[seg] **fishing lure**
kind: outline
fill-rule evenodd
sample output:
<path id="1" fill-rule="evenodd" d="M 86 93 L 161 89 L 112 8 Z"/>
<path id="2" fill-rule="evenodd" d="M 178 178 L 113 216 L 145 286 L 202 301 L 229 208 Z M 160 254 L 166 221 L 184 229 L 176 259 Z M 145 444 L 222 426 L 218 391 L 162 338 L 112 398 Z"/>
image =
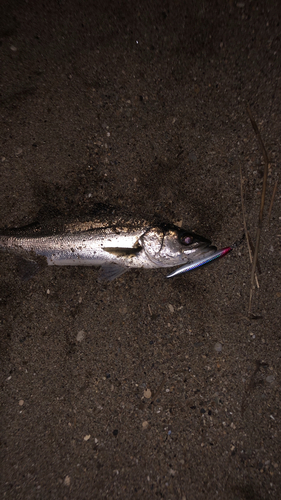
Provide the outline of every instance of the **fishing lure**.
<path id="1" fill-rule="evenodd" d="M 194 262 L 188 263 L 178 268 L 167 276 L 167 278 L 170 278 L 179 275 L 197 268 L 223 256 L 230 252 L 232 249 L 232 247 L 226 247 L 224 248 L 216 251 Z"/>

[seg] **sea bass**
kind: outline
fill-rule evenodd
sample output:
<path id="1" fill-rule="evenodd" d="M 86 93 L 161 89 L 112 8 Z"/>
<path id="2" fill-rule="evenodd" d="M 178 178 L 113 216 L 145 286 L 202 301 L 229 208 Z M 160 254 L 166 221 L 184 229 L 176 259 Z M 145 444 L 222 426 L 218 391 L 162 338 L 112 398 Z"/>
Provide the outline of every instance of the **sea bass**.
<path id="1" fill-rule="evenodd" d="M 148 269 L 179 266 L 189 263 L 194 263 L 216 252 L 216 247 L 212 246 L 209 240 L 173 224 L 149 223 L 147 221 L 124 216 L 116 216 L 112 212 L 110 215 L 67 222 L 60 219 L 53 220 L 46 224 L 35 224 L 15 229 L 0 230 L 0 249 L 14 252 L 28 264 L 24 276 L 28 277 L 43 265 L 56 266 L 101 266 L 100 280 L 111 281 L 131 268 L 144 268 Z"/>

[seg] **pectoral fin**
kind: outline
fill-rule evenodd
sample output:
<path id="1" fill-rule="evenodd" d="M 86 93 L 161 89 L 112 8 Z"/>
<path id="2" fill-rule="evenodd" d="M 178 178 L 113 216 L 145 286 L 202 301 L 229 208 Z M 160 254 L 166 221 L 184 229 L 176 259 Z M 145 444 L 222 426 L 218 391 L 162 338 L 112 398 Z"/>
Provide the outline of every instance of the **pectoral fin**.
<path id="1" fill-rule="evenodd" d="M 103 250 L 118 257 L 126 257 L 131 258 L 137 255 L 142 249 L 142 247 L 131 248 L 111 247 L 103 247 Z"/>
<path id="2" fill-rule="evenodd" d="M 128 268 L 120 266 L 117 264 L 109 264 L 101 266 L 98 281 L 103 282 L 109 281 L 108 282 L 112 281 L 123 274 L 128 270 Z"/>

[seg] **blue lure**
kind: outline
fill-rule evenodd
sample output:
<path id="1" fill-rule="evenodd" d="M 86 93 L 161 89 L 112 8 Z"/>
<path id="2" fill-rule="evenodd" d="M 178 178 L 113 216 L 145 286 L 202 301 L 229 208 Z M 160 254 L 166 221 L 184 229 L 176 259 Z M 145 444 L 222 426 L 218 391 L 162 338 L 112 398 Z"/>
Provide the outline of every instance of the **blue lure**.
<path id="1" fill-rule="evenodd" d="M 218 250 L 213 253 L 212 254 L 200 259 L 197 261 L 190 263 L 188 263 L 178 268 L 167 276 L 167 278 L 170 278 L 179 275 L 197 268 L 225 255 L 231 251 L 233 247 L 227 247 L 220 250 Z"/>

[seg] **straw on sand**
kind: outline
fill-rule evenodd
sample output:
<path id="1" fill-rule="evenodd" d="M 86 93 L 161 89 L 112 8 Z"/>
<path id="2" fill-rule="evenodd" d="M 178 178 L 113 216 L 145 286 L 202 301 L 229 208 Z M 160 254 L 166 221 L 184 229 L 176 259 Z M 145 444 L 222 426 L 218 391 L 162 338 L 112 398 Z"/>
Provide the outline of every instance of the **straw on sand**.
<path id="1" fill-rule="evenodd" d="M 259 215 L 257 228 L 256 241 L 255 249 L 253 258 L 251 276 L 251 283 L 249 303 L 248 313 L 251 314 L 252 299 L 254 290 L 255 274 L 256 267 L 259 248 L 260 240 L 262 225 L 263 214 L 265 199 L 267 180 L 268 173 L 269 163 L 267 152 L 263 143 L 259 130 L 255 121 L 252 115 L 249 105 L 248 104 L 247 110 L 252 126 L 256 135 L 262 151 L 264 159 L 265 164 L 264 169 L 263 183 Z"/>

